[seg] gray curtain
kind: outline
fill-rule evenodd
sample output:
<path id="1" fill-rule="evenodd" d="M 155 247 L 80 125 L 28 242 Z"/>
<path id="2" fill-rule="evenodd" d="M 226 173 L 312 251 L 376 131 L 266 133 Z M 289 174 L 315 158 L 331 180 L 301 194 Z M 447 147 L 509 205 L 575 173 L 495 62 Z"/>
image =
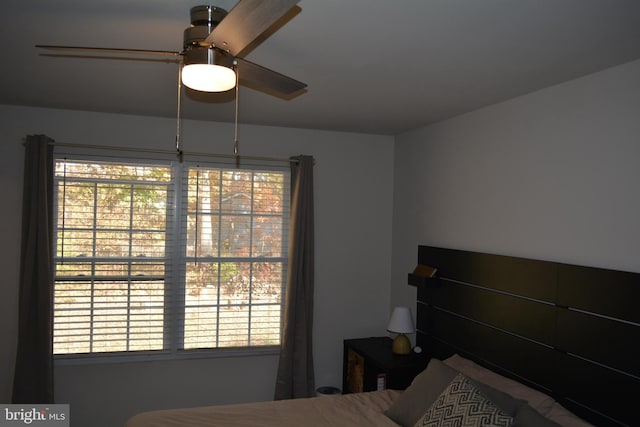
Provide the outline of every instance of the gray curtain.
<path id="1" fill-rule="evenodd" d="M 13 403 L 53 403 L 52 325 L 53 275 L 52 235 L 53 213 L 53 148 L 51 139 L 42 135 L 35 135 L 26 137 L 22 217 L 22 232 L 19 299 L 18 339 L 12 398 Z"/>
<path id="2" fill-rule="evenodd" d="M 292 162 L 292 181 L 291 214 L 289 244 L 289 260 L 286 289 L 283 332 L 275 394 L 275 400 L 284 399 L 310 397 L 315 394 L 313 357 L 312 352 L 313 305 L 314 283 L 314 214 L 313 191 L 313 169 L 314 159 L 310 156 L 299 156 L 297 164 Z"/>

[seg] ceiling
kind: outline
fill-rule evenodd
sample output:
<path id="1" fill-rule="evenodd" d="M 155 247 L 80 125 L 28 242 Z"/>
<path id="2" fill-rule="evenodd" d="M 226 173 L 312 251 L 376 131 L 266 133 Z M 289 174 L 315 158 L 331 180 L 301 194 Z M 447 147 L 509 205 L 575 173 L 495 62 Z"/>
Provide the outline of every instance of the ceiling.
<path id="1" fill-rule="evenodd" d="M 241 86 L 239 97 L 239 122 L 255 124 L 393 135 L 620 64 L 640 58 L 640 0 L 300 0 L 298 7 L 243 54 L 246 59 L 309 84 L 307 90 L 288 100 L 270 95 L 263 91 Z M 0 103 L 42 107 L 168 117 L 176 117 L 177 65 L 161 61 L 59 56 L 35 48 L 34 44 L 52 44 L 181 51 L 183 30 L 189 25 L 189 8 L 202 3 L 197 0 L 3 0 L 0 16 L 3 59 Z M 230 122 L 234 121 L 234 93 L 204 94 L 188 90 L 183 96 L 183 118 Z M 235 0 L 218 0 L 215 5 L 231 10 Z"/>

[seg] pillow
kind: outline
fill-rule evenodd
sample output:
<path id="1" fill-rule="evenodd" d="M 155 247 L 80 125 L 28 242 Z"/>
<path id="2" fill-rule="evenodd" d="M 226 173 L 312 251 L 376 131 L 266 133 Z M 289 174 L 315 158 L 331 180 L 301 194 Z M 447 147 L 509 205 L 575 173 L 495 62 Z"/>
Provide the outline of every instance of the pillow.
<path id="1" fill-rule="evenodd" d="M 413 426 L 460 372 L 446 365 L 438 359 L 431 359 L 426 369 L 417 376 L 406 390 L 396 399 L 385 413 L 391 419 L 402 426 Z M 511 416 L 515 415 L 519 407 L 526 403 L 522 400 L 516 399 L 485 384 L 469 379 L 472 384 L 485 396 L 494 403 L 503 411 Z"/>
<path id="2" fill-rule="evenodd" d="M 496 389 L 506 393 L 516 398 L 525 400 L 530 406 L 543 415 L 547 415 L 551 410 L 554 400 L 553 398 L 541 392 L 492 371 L 481 366 L 470 360 L 456 354 L 443 361 L 446 365 L 459 371 L 470 378 L 488 385 Z"/>
<path id="3" fill-rule="evenodd" d="M 458 373 L 457 371 L 445 365 L 439 360 L 435 359 L 431 359 L 428 364 L 426 369 L 416 376 L 410 386 L 396 399 L 385 413 L 391 419 L 402 426 L 413 426 L 416 422 L 432 404 Z"/>
<path id="4" fill-rule="evenodd" d="M 445 425 L 463 425 L 467 427 L 481 427 L 485 426 L 500 427 L 508 427 L 512 426 L 514 419 L 489 400 L 484 397 L 478 388 L 474 386 L 470 380 L 462 374 L 458 374 L 417 422 L 414 427 L 437 427 Z"/>

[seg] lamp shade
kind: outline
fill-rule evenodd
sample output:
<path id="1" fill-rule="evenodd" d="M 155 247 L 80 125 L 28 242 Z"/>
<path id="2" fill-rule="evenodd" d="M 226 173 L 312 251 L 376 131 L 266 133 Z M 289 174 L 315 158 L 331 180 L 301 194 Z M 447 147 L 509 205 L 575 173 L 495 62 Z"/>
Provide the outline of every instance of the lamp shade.
<path id="1" fill-rule="evenodd" d="M 411 333 L 415 333 L 415 327 L 410 309 L 405 306 L 399 306 L 395 307 L 389 322 L 387 329 L 390 332 L 404 334 Z"/>
<path id="2" fill-rule="evenodd" d="M 184 58 L 184 65 L 181 76 L 183 84 L 188 87 L 195 90 L 207 92 L 222 92 L 233 88 L 236 84 L 236 76 L 235 71 L 231 68 L 233 65 L 233 58 L 223 53 L 212 48 L 191 46 L 185 51 Z"/>
<path id="3" fill-rule="evenodd" d="M 188 87 L 195 90 L 207 92 L 219 92 L 226 91 L 235 87 L 236 81 L 235 72 L 231 69 L 224 66 L 212 64 L 192 64 L 185 65 L 182 71 L 182 82 Z"/>

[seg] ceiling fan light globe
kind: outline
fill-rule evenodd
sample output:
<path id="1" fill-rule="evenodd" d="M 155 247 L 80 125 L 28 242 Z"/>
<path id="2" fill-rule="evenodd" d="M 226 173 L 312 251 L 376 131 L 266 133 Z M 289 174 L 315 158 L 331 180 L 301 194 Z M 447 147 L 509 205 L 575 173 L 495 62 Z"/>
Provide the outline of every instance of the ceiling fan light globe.
<path id="1" fill-rule="evenodd" d="M 186 86 L 197 91 L 210 92 L 223 92 L 232 89 L 236 84 L 236 76 L 234 71 L 230 68 L 224 66 L 212 64 L 188 64 L 183 67 L 182 72 L 182 83 Z"/>

